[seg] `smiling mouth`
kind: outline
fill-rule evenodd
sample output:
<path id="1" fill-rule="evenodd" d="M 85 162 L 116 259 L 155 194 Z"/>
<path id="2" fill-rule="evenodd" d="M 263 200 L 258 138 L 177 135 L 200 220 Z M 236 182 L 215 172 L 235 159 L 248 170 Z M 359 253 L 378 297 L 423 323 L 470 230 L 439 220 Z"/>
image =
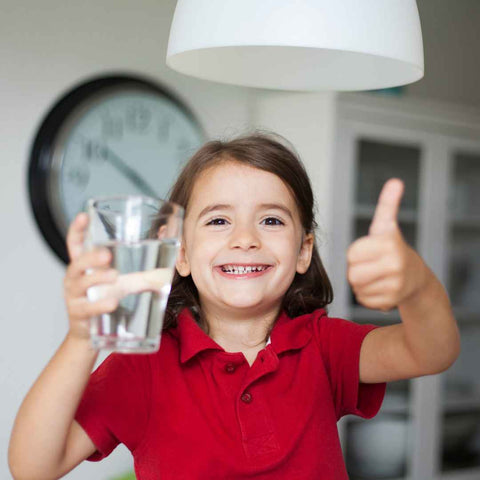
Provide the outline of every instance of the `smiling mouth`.
<path id="1" fill-rule="evenodd" d="M 265 271 L 272 267 L 269 265 L 261 265 L 263 264 L 255 265 L 233 265 L 227 264 L 218 267 L 222 272 L 228 275 L 246 275 L 256 273 L 260 273 Z"/>

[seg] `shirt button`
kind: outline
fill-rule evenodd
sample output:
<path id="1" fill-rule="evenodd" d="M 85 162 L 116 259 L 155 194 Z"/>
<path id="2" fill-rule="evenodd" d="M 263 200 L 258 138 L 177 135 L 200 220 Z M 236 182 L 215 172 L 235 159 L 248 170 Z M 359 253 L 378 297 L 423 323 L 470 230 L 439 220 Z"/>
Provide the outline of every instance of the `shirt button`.
<path id="1" fill-rule="evenodd" d="M 227 373 L 234 373 L 236 369 L 235 365 L 232 363 L 227 363 L 224 368 Z"/>
<path id="2" fill-rule="evenodd" d="M 252 395 L 250 393 L 246 392 L 242 394 L 241 399 L 244 403 L 248 403 L 247 404 L 252 402 Z"/>

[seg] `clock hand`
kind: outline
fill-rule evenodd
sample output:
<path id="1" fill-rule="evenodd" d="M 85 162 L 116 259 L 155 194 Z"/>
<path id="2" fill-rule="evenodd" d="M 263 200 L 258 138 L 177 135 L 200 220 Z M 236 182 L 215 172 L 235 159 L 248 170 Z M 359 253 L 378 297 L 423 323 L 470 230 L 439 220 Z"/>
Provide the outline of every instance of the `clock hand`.
<path id="1" fill-rule="evenodd" d="M 156 197 L 158 196 L 157 192 L 133 169 L 124 162 L 116 153 L 111 150 L 108 146 L 104 145 L 105 152 L 106 154 L 104 158 L 109 161 L 112 165 L 126 177 L 145 194 L 149 196 Z"/>

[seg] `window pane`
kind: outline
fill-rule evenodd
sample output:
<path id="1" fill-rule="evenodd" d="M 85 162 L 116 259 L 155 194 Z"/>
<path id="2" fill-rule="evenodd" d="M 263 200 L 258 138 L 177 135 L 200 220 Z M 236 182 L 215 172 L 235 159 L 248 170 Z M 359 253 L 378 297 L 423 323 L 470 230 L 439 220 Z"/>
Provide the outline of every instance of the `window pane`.
<path id="1" fill-rule="evenodd" d="M 386 143 L 363 139 L 357 143 L 358 153 L 357 202 L 362 205 L 376 205 L 382 186 L 391 177 L 401 178 L 404 182 L 406 188 L 402 203 L 403 208 L 417 209 L 418 203 L 420 148 L 415 146 L 408 146 L 391 143 Z"/>

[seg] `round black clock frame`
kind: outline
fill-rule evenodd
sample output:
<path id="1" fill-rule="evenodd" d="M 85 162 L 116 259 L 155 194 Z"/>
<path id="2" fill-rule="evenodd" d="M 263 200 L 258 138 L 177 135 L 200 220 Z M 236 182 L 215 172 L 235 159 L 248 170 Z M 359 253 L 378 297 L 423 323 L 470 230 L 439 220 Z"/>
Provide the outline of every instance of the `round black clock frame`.
<path id="1" fill-rule="evenodd" d="M 95 96 L 121 86 L 133 87 L 157 93 L 169 99 L 189 117 L 198 124 L 193 114 L 187 106 L 167 89 L 149 80 L 135 76 L 118 74 L 108 76 L 96 77 L 75 87 L 63 96 L 50 110 L 41 123 L 33 142 L 29 158 L 28 177 L 28 187 L 30 206 L 38 228 L 48 245 L 59 258 L 66 264 L 69 260 L 64 235 L 55 220 L 50 203 L 48 193 L 49 177 L 51 173 L 52 159 L 55 146 L 61 128 L 73 113 L 79 109 L 83 103 Z"/>

